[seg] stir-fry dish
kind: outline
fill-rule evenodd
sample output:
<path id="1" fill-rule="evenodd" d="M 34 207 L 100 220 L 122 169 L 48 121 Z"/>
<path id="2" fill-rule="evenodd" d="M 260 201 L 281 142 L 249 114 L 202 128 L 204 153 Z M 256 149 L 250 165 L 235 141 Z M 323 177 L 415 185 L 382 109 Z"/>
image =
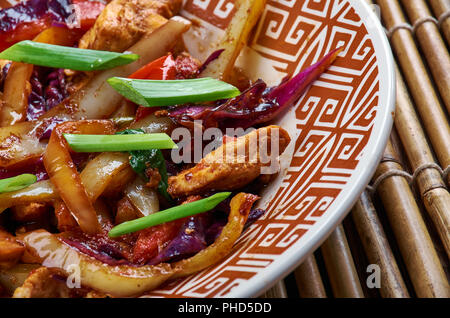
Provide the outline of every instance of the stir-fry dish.
<path id="1" fill-rule="evenodd" d="M 0 295 L 4 297 L 139 297 L 167 283 L 200 271 L 220 262 L 229 255 L 242 232 L 266 213 L 256 206 L 261 192 L 280 172 L 280 158 L 292 140 L 289 132 L 273 123 L 287 112 L 336 58 L 341 49 L 329 52 L 317 63 L 296 74 L 289 74 L 275 86 L 268 86 L 262 79 L 249 80 L 235 62 L 264 9 L 265 0 L 235 0 L 236 11 L 223 38 L 212 44 L 211 54 L 203 62 L 189 53 L 182 37 L 195 23 L 179 15 L 183 0 L 28 0 L 23 2 L 1 1 L 0 26 Z"/>

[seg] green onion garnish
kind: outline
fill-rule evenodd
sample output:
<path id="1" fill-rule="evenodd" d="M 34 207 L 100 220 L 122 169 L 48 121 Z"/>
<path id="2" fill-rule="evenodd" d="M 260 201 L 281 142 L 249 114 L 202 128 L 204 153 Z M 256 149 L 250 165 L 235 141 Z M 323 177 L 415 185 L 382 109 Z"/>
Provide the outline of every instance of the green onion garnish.
<path id="1" fill-rule="evenodd" d="M 10 192 L 19 190 L 25 188 L 29 186 L 37 181 L 37 177 L 35 175 L 31 174 L 22 174 L 17 176 L 0 180 L 0 193 Z"/>
<path id="2" fill-rule="evenodd" d="M 130 221 L 125 222 L 112 228 L 108 234 L 111 237 L 116 237 L 141 230 L 153 226 L 172 221 L 182 218 L 209 211 L 216 207 L 219 203 L 223 201 L 231 195 L 231 192 L 220 192 L 222 193 L 217 193 L 207 198 L 192 202 L 180 205 L 140 218 Z"/>
<path id="3" fill-rule="evenodd" d="M 177 146 L 171 138 L 166 133 L 154 133 L 152 134 L 124 135 L 93 135 L 71 134 L 63 134 L 66 140 L 73 151 L 78 152 L 101 152 L 124 151 L 144 150 L 151 149 L 170 149 L 177 148 Z"/>
<path id="4" fill-rule="evenodd" d="M 149 181 L 148 177 L 145 172 L 149 167 L 158 169 L 161 179 L 158 185 L 158 190 L 163 197 L 170 203 L 172 202 L 172 198 L 170 196 L 167 191 L 168 185 L 168 177 L 166 163 L 165 159 L 160 149 L 150 149 L 148 150 L 144 150 L 128 151 L 129 155 L 129 162 L 132 169 L 145 180 L 148 182 Z M 115 134 L 121 135 L 140 134 L 146 134 L 142 129 L 126 129 Z"/>
<path id="5" fill-rule="evenodd" d="M 240 91 L 234 86 L 224 82 L 210 78 L 203 78 L 183 80 L 143 80 L 114 77 L 108 79 L 108 83 L 118 92 L 126 98 L 139 105 L 148 107 L 159 106 L 164 106 L 211 101 L 230 98 L 240 95 Z"/>
<path id="6" fill-rule="evenodd" d="M 25 40 L 17 43 L 0 53 L 0 59 L 12 60 L 13 61 L 55 68 L 64 68 L 81 71 L 87 71 L 102 70 L 112 68 L 130 63 L 138 59 L 140 55 L 134 54 L 128 54 L 96 50 L 82 49 L 42 43 Z"/>

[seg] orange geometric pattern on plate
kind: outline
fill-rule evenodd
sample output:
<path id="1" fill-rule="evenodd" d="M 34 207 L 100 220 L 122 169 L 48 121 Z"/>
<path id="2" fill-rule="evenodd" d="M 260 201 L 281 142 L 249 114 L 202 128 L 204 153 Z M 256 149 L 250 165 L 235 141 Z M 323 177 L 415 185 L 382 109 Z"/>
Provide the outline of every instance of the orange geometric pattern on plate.
<path id="1" fill-rule="evenodd" d="M 273 199 L 267 206 L 267 213 L 244 233 L 236 245 L 233 253 L 220 263 L 200 273 L 166 285 L 150 293 L 151 296 L 177 297 L 215 297 L 227 295 L 232 288 L 240 285 L 262 272 L 279 256 L 300 240 L 328 210 L 354 173 L 371 134 L 379 103 L 379 75 L 376 55 L 365 25 L 347 0 L 270 0 L 267 5 L 259 23 L 249 41 L 250 47 L 272 64 L 276 71 L 287 74 L 293 74 L 316 62 L 334 48 L 343 46 L 344 50 L 330 69 L 317 80 L 295 106 L 295 127 L 299 133 L 295 143 L 292 161 Z M 233 13 L 229 0 L 187 0 L 184 10 L 224 30 Z"/>

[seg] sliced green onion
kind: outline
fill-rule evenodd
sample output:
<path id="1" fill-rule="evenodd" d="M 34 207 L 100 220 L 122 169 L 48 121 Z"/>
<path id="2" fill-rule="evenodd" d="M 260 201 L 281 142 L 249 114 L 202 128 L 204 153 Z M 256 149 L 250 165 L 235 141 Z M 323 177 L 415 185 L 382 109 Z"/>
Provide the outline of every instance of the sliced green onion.
<path id="1" fill-rule="evenodd" d="M 5 179 L 0 180 L 0 193 L 10 192 L 19 190 L 25 188 L 29 186 L 37 181 L 37 177 L 35 175 L 31 174 L 24 174 Z"/>
<path id="2" fill-rule="evenodd" d="M 9 48 L 0 53 L 0 59 L 4 59 L 19 62 L 55 68 L 64 68 L 81 71 L 87 71 L 102 70 L 112 68 L 130 63 L 138 59 L 140 55 L 134 54 L 128 54 L 96 50 L 82 49 L 42 43 L 26 40 L 15 44 Z"/>
<path id="3" fill-rule="evenodd" d="M 73 151 L 78 152 L 100 152 L 123 151 L 148 150 L 149 149 L 173 149 L 178 147 L 173 140 L 165 133 L 154 133 L 152 134 L 120 135 L 93 135 L 71 134 L 63 134 L 66 140 Z"/>
<path id="4" fill-rule="evenodd" d="M 161 179 L 158 185 L 158 190 L 163 197 L 170 203 L 172 203 L 172 199 L 167 191 L 168 185 L 168 177 L 166 163 L 163 155 L 160 149 L 151 149 L 149 150 L 145 150 L 129 151 L 129 162 L 132 169 L 139 175 L 147 181 L 149 180 L 145 172 L 149 167 L 158 169 Z M 125 130 L 115 133 L 119 135 L 126 134 L 124 135 L 135 134 L 146 134 L 142 129 L 125 129 Z"/>
<path id="5" fill-rule="evenodd" d="M 108 235 L 111 237 L 116 237 L 141 230 L 153 226 L 201 213 L 209 211 L 216 207 L 219 203 L 223 201 L 231 195 L 231 192 L 220 192 L 222 193 L 217 193 L 207 198 L 177 206 L 140 218 L 130 221 L 125 222 L 111 229 Z"/>
<path id="6" fill-rule="evenodd" d="M 115 77 L 108 79 L 108 83 L 118 92 L 126 98 L 139 105 L 148 107 L 159 106 L 164 106 L 220 100 L 234 97 L 240 94 L 240 91 L 234 86 L 224 82 L 210 78 L 203 78 L 183 80 L 143 80 Z"/>

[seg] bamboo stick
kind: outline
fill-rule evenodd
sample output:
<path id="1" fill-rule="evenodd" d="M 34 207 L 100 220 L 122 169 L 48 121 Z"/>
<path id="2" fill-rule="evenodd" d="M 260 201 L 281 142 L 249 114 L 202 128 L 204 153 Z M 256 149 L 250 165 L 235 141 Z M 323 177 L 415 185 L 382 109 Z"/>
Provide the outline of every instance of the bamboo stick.
<path id="1" fill-rule="evenodd" d="M 285 285 L 283 280 L 282 280 L 277 283 L 270 289 L 260 296 L 260 298 L 287 298 L 287 294 Z"/>
<path id="2" fill-rule="evenodd" d="M 392 228 L 403 259 L 416 293 L 418 297 L 450 297 L 450 289 L 447 278 L 438 257 L 430 236 L 423 220 L 416 202 L 408 183 L 404 177 L 396 175 L 396 171 L 403 171 L 401 166 L 396 161 L 386 160 L 380 164 L 375 174 L 374 179 L 391 174 L 391 176 L 383 179 L 378 186 L 377 191 L 383 203 L 390 224 Z M 385 157 L 390 158 L 397 158 L 396 154 L 393 149 L 392 145 L 389 141 L 385 153 Z"/>
<path id="3" fill-rule="evenodd" d="M 326 298 L 327 296 L 316 261 L 314 255 L 311 255 L 305 259 L 305 260 L 294 272 L 295 278 L 297 283 L 299 294 L 301 298 Z"/>
<path id="4" fill-rule="evenodd" d="M 414 110 L 401 74 L 396 66 L 397 80 L 397 94 L 396 115 L 394 122 L 399 136 L 404 146 L 405 152 L 411 167 L 415 173 L 415 177 L 422 201 L 435 226 L 442 241 L 448 256 L 450 257 L 450 194 L 446 189 L 437 165 L 435 164 L 431 149 L 429 147 L 424 133 Z"/>
<path id="5" fill-rule="evenodd" d="M 391 249 L 376 211 L 367 192 L 363 192 L 360 198 L 352 210 L 351 214 L 368 259 L 371 264 L 375 264 L 379 266 L 381 271 L 381 276 L 380 293 L 383 298 L 408 298 L 409 294 L 394 256 Z"/>
<path id="6" fill-rule="evenodd" d="M 446 0 L 429 0 L 429 4 L 430 4 L 434 13 L 440 24 L 440 28 L 448 45 L 450 45 L 450 1 Z"/>
<path id="7" fill-rule="evenodd" d="M 363 292 L 351 253 L 344 230 L 342 225 L 339 225 L 321 247 L 326 269 L 329 277 L 333 293 L 336 298 L 364 298 Z"/>
<path id="8" fill-rule="evenodd" d="M 416 38 L 423 52 L 443 101 L 450 113 L 450 56 L 445 43 L 442 38 L 437 25 L 436 21 L 429 10 L 427 5 L 424 0 L 401 0 L 410 21 L 413 24 Z"/>
<path id="9" fill-rule="evenodd" d="M 412 36 L 411 31 L 407 29 L 407 24 L 397 0 L 377 0 L 386 28 L 391 32 L 391 44 L 396 55 L 408 85 L 411 94 L 415 102 L 416 108 L 419 115 L 441 165 L 444 169 L 450 165 L 450 128 L 446 114 L 442 108 L 438 97 L 434 90 L 433 85 L 421 58 Z"/>

